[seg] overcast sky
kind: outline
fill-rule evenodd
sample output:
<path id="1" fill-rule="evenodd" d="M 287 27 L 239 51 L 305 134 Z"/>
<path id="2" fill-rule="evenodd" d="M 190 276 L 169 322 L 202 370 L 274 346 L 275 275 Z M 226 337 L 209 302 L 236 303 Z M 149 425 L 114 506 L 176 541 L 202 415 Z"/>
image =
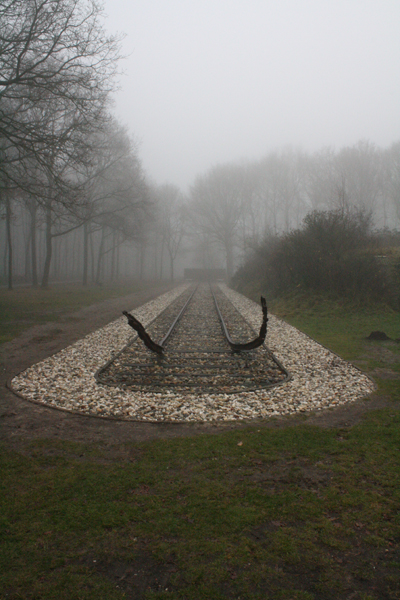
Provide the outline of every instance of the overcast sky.
<path id="1" fill-rule="evenodd" d="M 328 145 L 337 148 L 367 139 L 382 147 L 400 139 L 400 0 L 105 0 L 106 27 L 109 32 L 124 32 L 123 53 L 131 55 L 123 63 L 124 75 L 120 81 L 121 89 L 115 96 L 115 114 L 141 142 L 140 153 L 146 173 L 158 183 L 171 182 L 184 188 L 212 165 L 236 160 L 260 158 L 272 150 L 290 145 L 312 151 Z"/>

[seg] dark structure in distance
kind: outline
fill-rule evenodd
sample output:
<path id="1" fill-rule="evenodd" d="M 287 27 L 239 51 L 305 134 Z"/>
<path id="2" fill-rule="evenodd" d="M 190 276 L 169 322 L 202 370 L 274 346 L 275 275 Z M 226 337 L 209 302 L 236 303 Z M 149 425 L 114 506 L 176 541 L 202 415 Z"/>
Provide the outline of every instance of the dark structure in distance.
<path id="1" fill-rule="evenodd" d="M 211 269 L 203 268 L 185 268 L 184 273 L 184 280 L 205 281 L 216 281 L 220 280 L 227 281 L 227 276 L 226 269 L 220 268 L 209 268 Z"/>

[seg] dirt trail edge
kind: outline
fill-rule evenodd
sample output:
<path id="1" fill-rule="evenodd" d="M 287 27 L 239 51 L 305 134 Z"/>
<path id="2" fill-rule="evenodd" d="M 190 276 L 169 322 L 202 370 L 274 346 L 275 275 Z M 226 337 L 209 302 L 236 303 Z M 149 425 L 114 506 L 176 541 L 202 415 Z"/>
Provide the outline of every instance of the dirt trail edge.
<path id="1" fill-rule="evenodd" d="M 206 433 L 216 433 L 226 430 L 249 426 L 250 422 L 211 424 L 193 423 L 195 424 L 138 423 L 98 418 L 72 414 L 48 407 L 35 404 L 20 398 L 6 387 L 6 383 L 21 371 L 68 346 L 84 336 L 114 320 L 120 316 L 123 309 L 131 309 L 140 306 L 166 291 L 171 286 L 162 286 L 152 289 L 105 301 L 66 315 L 57 323 L 53 322 L 32 327 L 10 342 L 3 344 L 0 348 L 0 439 L 15 448 L 31 440 L 47 438 L 90 443 L 102 443 L 108 445 Z M 374 395 L 367 399 L 315 414 L 285 417 L 258 422 L 258 426 L 277 427 L 300 424 L 305 422 L 324 427 L 348 427 L 359 421 L 365 411 L 380 408 L 388 404 L 389 399 L 378 395 Z"/>

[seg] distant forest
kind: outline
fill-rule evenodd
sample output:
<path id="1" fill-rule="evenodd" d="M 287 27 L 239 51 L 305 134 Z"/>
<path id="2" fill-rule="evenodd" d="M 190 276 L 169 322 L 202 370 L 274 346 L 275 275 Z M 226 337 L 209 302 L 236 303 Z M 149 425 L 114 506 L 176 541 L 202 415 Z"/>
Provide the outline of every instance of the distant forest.
<path id="1" fill-rule="evenodd" d="M 120 55 L 120 39 L 106 35 L 100 24 L 101 11 L 94 1 L 66 0 L 13 0 L 0 6 L 0 282 L 11 289 L 17 282 L 47 287 L 51 281 L 80 281 L 84 285 L 132 279 L 172 279 L 182 277 L 183 267 L 226 268 L 229 279 L 266 240 L 297 230 L 307 215 L 315 211 L 361 211 L 369 217 L 369 228 L 397 230 L 400 217 L 400 141 L 387 148 L 379 148 L 367 140 L 338 150 L 327 148 L 311 154 L 299 149 L 288 148 L 271 152 L 259 160 L 217 165 L 197 177 L 185 194 L 174 184 L 158 185 L 148 179 L 143 171 L 136 143 L 110 113 L 110 95 L 114 89 Z"/>
<path id="2" fill-rule="evenodd" d="M 24 173 L 24 180 L 14 177 L 8 188 L 3 185 L 1 196 L 1 278 L 3 283 L 22 282 L 46 286 L 50 281 L 71 280 L 89 284 L 132 279 L 172 279 L 182 277 L 183 267 L 226 268 L 229 278 L 252 256 L 255 249 L 280 235 L 297 230 L 307 215 L 315 211 L 360 210 L 369 215 L 369 230 L 397 230 L 400 216 L 400 142 L 387 149 L 380 149 L 365 141 L 335 152 L 329 148 L 313 154 L 291 149 L 274 152 L 257 161 L 216 166 L 197 178 L 186 195 L 174 184 L 156 185 L 146 180 L 137 151 L 124 130 L 111 120 L 102 134 L 101 151 L 109 151 L 106 159 L 100 156 L 87 180 L 74 173 L 73 183 L 58 181 L 50 187 L 38 169 Z"/>

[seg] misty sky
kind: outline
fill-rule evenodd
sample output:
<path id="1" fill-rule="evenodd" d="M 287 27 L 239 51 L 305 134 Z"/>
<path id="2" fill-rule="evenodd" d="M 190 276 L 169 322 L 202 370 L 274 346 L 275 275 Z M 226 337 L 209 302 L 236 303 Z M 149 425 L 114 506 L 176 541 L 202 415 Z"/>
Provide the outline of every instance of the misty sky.
<path id="1" fill-rule="evenodd" d="M 115 114 L 141 142 L 140 153 L 146 173 L 158 183 L 171 182 L 184 188 L 212 165 L 236 160 L 260 158 L 271 150 L 290 145 L 312 151 L 328 145 L 339 148 L 365 138 L 383 147 L 400 138 L 400 0 L 105 0 L 106 26 L 111 33 L 126 32 L 122 53 L 131 55 L 123 62 L 124 76 L 120 79 L 121 90 L 115 96 Z"/>

